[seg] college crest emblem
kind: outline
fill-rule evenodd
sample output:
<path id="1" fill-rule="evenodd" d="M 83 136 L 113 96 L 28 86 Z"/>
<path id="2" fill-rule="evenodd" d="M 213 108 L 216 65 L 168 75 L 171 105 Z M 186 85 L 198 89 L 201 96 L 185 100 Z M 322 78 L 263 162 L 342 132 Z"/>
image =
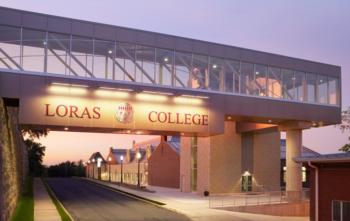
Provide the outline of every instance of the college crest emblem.
<path id="1" fill-rule="evenodd" d="M 132 122 L 133 118 L 133 112 L 134 114 L 133 106 L 131 104 L 127 103 L 122 103 L 117 107 L 116 118 L 118 122 L 123 123 L 128 123 Z"/>

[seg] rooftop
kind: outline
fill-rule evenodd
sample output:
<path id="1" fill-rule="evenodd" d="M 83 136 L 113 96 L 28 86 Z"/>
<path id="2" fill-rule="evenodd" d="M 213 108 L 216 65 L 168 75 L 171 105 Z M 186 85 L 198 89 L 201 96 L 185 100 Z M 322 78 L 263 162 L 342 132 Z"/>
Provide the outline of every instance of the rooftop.
<path id="1" fill-rule="evenodd" d="M 350 163 L 350 152 L 347 152 L 343 153 L 326 154 L 315 156 L 310 156 L 300 157 L 293 159 L 297 162 L 304 162 L 323 163 L 336 163 L 334 162 L 342 163 L 346 162 Z"/>

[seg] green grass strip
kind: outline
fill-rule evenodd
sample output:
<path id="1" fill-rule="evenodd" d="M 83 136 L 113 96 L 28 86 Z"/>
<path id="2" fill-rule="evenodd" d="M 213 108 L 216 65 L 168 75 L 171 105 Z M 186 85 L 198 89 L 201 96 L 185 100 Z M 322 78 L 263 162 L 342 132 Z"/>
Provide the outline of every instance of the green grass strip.
<path id="1" fill-rule="evenodd" d="M 66 211 L 63 207 L 63 206 L 58 200 L 56 196 L 52 190 L 49 186 L 45 179 L 42 179 L 43 183 L 44 183 L 45 187 L 51 198 L 56 207 L 56 208 L 60 215 L 62 221 L 73 221 L 69 215 L 68 215 Z"/>
<path id="2" fill-rule="evenodd" d="M 23 193 L 20 197 L 15 211 L 11 219 L 11 221 L 34 221 L 34 208 L 33 189 L 33 181 L 32 177 L 28 177 L 25 181 L 24 189 Z"/>

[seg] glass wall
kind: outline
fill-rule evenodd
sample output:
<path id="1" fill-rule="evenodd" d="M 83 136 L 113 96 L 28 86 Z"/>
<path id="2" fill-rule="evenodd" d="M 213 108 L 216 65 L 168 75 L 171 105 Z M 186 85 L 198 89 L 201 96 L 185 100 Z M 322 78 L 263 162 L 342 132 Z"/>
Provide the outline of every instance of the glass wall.
<path id="1" fill-rule="evenodd" d="M 281 69 L 279 68 L 273 67 L 269 67 L 268 70 L 268 82 L 267 86 L 268 94 L 269 97 L 277 98 L 281 98 L 282 96 L 282 80 Z"/>
<path id="2" fill-rule="evenodd" d="M 260 64 L 246 62 L 183 52 L 127 43 L 112 41 L 107 41 L 70 35 L 4 26 L 0 26 L 0 68 L 77 76 L 84 77 L 126 81 L 165 86 L 208 90 L 248 95 L 303 102 L 336 105 L 340 104 L 340 83 L 338 78 L 329 77 L 315 73 L 308 73 Z"/>
<path id="3" fill-rule="evenodd" d="M 315 103 L 316 101 L 316 93 L 317 77 L 316 75 L 311 73 L 307 73 L 306 75 L 307 93 L 307 101 L 311 103 Z"/>

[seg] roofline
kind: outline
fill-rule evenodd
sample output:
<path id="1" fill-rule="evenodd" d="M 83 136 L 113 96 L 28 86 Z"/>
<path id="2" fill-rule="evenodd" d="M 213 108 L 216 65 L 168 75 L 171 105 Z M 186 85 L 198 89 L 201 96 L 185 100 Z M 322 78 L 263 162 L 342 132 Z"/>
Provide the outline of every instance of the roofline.
<path id="1" fill-rule="evenodd" d="M 234 46 L 221 43 L 210 42 L 208 41 L 179 36 L 150 31 L 139 29 L 109 24 L 78 19 L 65 17 L 61 16 L 36 12 L 12 8 L 0 6 L 0 10 L 2 9 L 14 11 L 21 13 L 27 13 L 35 15 L 44 16 L 72 21 L 87 23 L 94 25 L 108 26 L 112 28 L 126 29 L 132 31 L 142 32 L 155 35 L 187 40 L 200 43 L 204 43 L 210 45 L 214 45 L 219 46 L 228 47 L 233 49 L 244 50 L 256 53 L 262 53 L 266 55 L 276 56 L 288 59 L 296 60 L 301 62 L 305 62 L 312 63 L 318 65 L 324 65 L 339 69 L 339 72 L 341 72 L 341 66 L 332 64 L 315 61 L 283 55 L 275 53 L 260 51 L 252 49 Z M 192 52 L 199 54 L 206 54 L 199 52 Z M 326 75 L 328 73 L 321 73 Z M 221 56 L 224 58 L 227 56 Z M 245 62 L 251 62 L 250 60 Z M 11 25 L 14 26 L 19 26 L 17 25 Z M 240 59 L 243 61 L 245 59 Z M 255 63 L 260 63 L 259 61 Z M 36 29 L 43 30 L 38 28 Z M 303 70 L 299 70 L 302 71 L 307 71 Z M 338 77 L 340 77 L 340 73 L 339 75 Z M 161 46 L 158 47 L 162 48 Z M 229 59 L 229 57 L 226 58 Z M 215 55 L 210 55 L 213 56 Z M 293 69 L 296 70 L 298 69 Z"/>
<path id="2" fill-rule="evenodd" d="M 320 157 L 304 158 L 302 157 L 294 158 L 294 161 L 300 163 L 305 163 L 309 162 L 314 163 L 350 163 L 350 155 L 346 156 L 340 157 L 331 157 L 333 158 L 327 157 L 329 158 L 322 156 L 324 157 Z"/>

